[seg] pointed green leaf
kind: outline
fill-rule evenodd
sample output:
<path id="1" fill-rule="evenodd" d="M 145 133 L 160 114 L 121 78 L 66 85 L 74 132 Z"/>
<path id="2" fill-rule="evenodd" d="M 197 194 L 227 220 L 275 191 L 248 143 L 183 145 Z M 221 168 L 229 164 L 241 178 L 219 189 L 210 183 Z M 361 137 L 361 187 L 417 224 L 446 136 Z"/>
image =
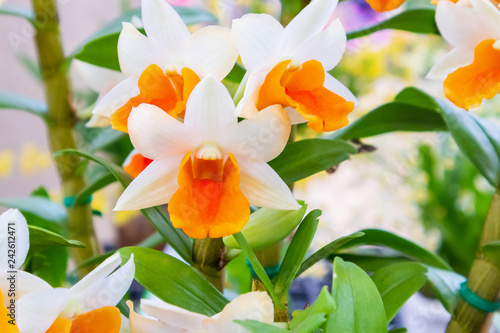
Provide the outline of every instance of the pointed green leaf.
<path id="1" fill-rule="evenodd" d="M 228 302 L 218 290 L 199 273 L 195 269 L 183 262 L 171 256 L 159 251 L 151 249 L 136 247 L 127 247 L 119 250 L 124 264 L 133 253 L 136 270 L 135 268 L 135 277 L 137 281 L 158 298 L 170 304 L 176 305 L 187 310 L 210 316 L 212 316 L 220 312 Z"/>
<path id="2" fill-rule="evenodd" d="M 404 263 L 391 265 L 377 270 L 371 277 L 377 288 L 383 300 L 388 325 L 391 322 L 401 308 L 411 296 L 420 290 L 427 280 L 427 269 L 423 264 L 409 262 L 411 263 Z"/>
<path id="3" fill-rule="evenodd" d="M 117 180 L 115 176 L 109 172 L 105 172 L 91 182 L 75 196 L 75 205 L 78 205 L 84 201 L 90 196 L 96 192 L 102 189 L 108 185 L 113 183 Z"/>
<path id="4" fill-rule="evenodd" d="M 316 232 L 321 212 L 320 210 L 313 210 L 306 216 L 298 228 L 288 248 L 277 275 L 275 279 L 275 286 L 276 294 L 281 297 L 287 293 L 292 281 L 296 276 L 301 264 L 305 257 Z"/>
<path id="5" fill-rule="evenodd" d="M 19 209 L 21 212 L 27 219 L 30 224 L 30 216 L 36 216 L 44 220 L 60 225 L 64 224 L 66 220 L 66 211 L 64 207 L 46 198 L 35 196 L 37 197 L 15 198 L 0 198 L 0 206 Z"/>
<path id="6" fill-rule="evenodd" d="M 339 140 L 305 139 L 287 145 L 281 154 L 273 160 L 268 163 L 288 185 L 289 184 L 308 177 L 322 171 L 324 171 L 348 159 L 350 154 L 355 154 L 357 151 L 355 147 L 343 141 Z"/>
<path id="7" fill-rule="evenodd" d="M 316 252 L 304 261 L 301 265 L 297 273 L 297 277 L 316 263 L 323 259 L 327 259 L 331 255 L 334 253 L 341 247 L 345 244 L 356 238 L 361 237 L 365 234 L 361 232 L 357 232 L 347 236 L 343 237 L 331 242 Z"/>
<path id="8" fill-rule="evenodd" d="M 36 100 L 20 95 L 13 93 L 2 91 L 0 91 L 0 109 L 11 109 L 25 111 L 44 118 L 47 112 L 47 105 L 43 102 Z"/>
<path id="9" fill-rule="evenodd" d="M 59 246 L 68 247 L 75 247 L 84 248 L 85 244 L 75 240 L 69 240 L 58 234 L 54 232 L 35 226 L 29 226 L 30 244 L 30 249 L 36 248 L 37 249 L 49 247 Z"/>
<path id="10" fill-rule="evenodd" d="M 290 329 L 294 329 L 301 325 L 305 321 L 311 316 L 319 314 L 328 315 L 335 309 L 335 302 L 332 296 L 329 292 L 327 286 L 324 286 L 321 291 L 316 300 L 313 304 L 304 310 L 298 310 L 294 311 L 292 315 L 293 319 L 290 323 Z"/>
<path id="11" fill-rule="evenodd" d="M 368 275 L 360 268 L 353 263 L 345 262 L 340 258 L 336 257 L 334 263 L 334 275 L 332 287 L 332 294 L 337 307 L 329 316 L 324 332 L 360 333 L 387 333 L 387 328 L 386 317 L 382 300 L 380 295 L 375 285 Z"/>
<path id="12" fill-rule="evenodd" d="M 290 331 L 288 330 L 274 326 L 270 324 L 265 323 L 254 320 L 247 320 L 243 321 L 239 320 L 235 320 L 234 322 L 240 325 L 245 328 L 245 329 L 251 333 L 285 333 Z"/>
<path id="13" fill-rule="evenodd" d="M 302 201 L 303 207 L 297 210 L 278 210 L 267 208 L 261 208 L 250 215 L 250 219 L 241 231 L 247 241 L 253 250 L 258 250 L 270 246 L 286 238 L 297 226 L 302 220 L 306 211 L 307 207 Z M 236 249 L 240 249 L 239 245 L 233 235 L 224 237 L 224 245 Z"/>
<path id="14" fill-rule="evenodd" d="M 347 40 L 363 37 L 384 29 L 391 29 L 407 31 L 417 33 L 435 34 L 439 35 L 440 34 L 435 21 L 435 9 L 419 8 L 421 9 L 409 9 L 375 25 L 355 31 L 347 33 Z"/>
<path id="15" fill-rule="evenodd" d="M 460 298 L 459 293 L 460 284 L 467 279 L 466 278 L 452 271 L 439 269 L 434 267 L 428 266 L 428 270 L 427 274 L 428 280 L 430 284 L 435 292 L 438 298 L 446 310 L 452 315 L 459 299 Z"/>

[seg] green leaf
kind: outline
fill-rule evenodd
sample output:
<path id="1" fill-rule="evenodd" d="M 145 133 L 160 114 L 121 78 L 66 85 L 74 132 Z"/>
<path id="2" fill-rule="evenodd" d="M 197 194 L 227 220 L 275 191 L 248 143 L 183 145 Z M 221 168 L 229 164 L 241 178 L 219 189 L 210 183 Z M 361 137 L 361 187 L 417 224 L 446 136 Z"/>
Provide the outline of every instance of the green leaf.
<path id="1" fill-rule="evenodd" d="M 335 132 L 327 137 L 333 139 L 357 139 L 398 131 L 411 131 L 415 132 L 428 131 L 446 131 L 447 127 L 441 115 L 436 110 L 397 101 L 382 105 L 358 119 L 348 126 Z"/>
<path id="2" fill-rule="evenodd" d="M 342 252 L 334 254 L 328 258 L 332 262 L 335 256 L 337 256 L 341 258 L 345 261 L 353 262 L 364 270 L 368 272 L 374 272 L 379 269 L 393 264 L 408 262 L 411 262 L 411 259 L 402 255 L 389 255 L 380 253 L 379 249 L 373 249 L 373 251 L 367 251 L 363 247 L 358 251 L 354 250 L 346 253 Z"/>
<path id="3" fill-rule="evenodd" d="M 276 294 L 281 297 L 287 293 L 292 281 L 295 277 L 314 237 L 319 221 L 319 217 L 321 214 L 321 210 L 313 210 L 303 220 L 296 232 L 288 248 L 277 275 L 275 279 L 275 286 Z"/>
<path id="4" fill-rule="evenodd" d="M 388 332 L 391 333 L 406 333 L 409 331 L 405 328 L 395 328 L 393 329 L 392 329 Z"/>
<path id="5" fill-rule="evenodd" d="M 65 247 L 73 247 L 84 248 L 85 244 L 75 240 L 69 240 L 58 234 L 54 232 L 35 226 L 29 226 L 30 244 L 31 249 L 35 248 L 39 249 L 41 248 L 62 246 Z"/>
<path id="6" fill-rule="evenodd" d="M 74 56 L 75 58 L 88 63 L 113 70 L 120 71 L 117 48 L 118 40 L 121 29 L 121 22 L 130 21 L 133 15 L 141 16 L 140 10 L 134 10 L 127 13 L 123 16 L 113 21 L 96 34 L 96 35 L 75 51 Z M 215 16 L 209 12 L 201 8 L 183 7 L 174 7 L 186 24 L 190 25 L 202 23 L 215 23 L 217 20 Z M 143 34 L 145 29 L 139 29 Z"/>
<path id="7" fill-rule="evenodd" d="M 19 7 L 9 7 L 1 6 L 0 9 L 0 15 L 5 15 L 18 17 L 26 19 L 29 22 L 34 26 L 36 27 L 37 25 L 33 12 L 31 10 Z"/>
<path id="8" fill-rule="evenodd" d="M 180 256 L 190 264 L 192 261 L 192 255 L 191 251 L 192 245 L 190 238 L 185 235 L 180 229 L 174 228 L 170 220 L 158 206 L 141 210 L 145 217 L 149 219 L 156 229 L 164 238 L 167 243 L 175 249 Z M 93 161 L 107 168 L 111 173 L 120 183 L 125 189 L 132 180 L 131 176 L 118 166 L 97 156 L 72 149 L 68 149 L 57 152 L 55 155 L 76 154 L 80 156 Z"/>
<path id="9" fill-rule="evenodd" d="M 64 207 L 46 198 L 35 196 L 37 197 L 15 198 L 0 198 L 0 206 L 19 209 L 21 212 L 27 219 L 30 224 L 30 215 L 36 216 L 44 220 L 60 225 L 64 224 L 67 216 Z"/>
<path id="10" fill-rule="evenodd" d="M 276 295 L 273 285 L 267 274 L 258 259 L 250 246 L 241 232 L 237 232 L 234 236 L 239 245 L 250 264 L 257 275 L 267 290 L 274 303 L 275 307 L 283 307 L 283 305 Z"/>
<path id="11" fill-rule="evenodd" d="M 36 100 L 20 95 L 13 93 L 2 91 L 0 91 L 0 109 L 11 109 L 25 111 L 38 116 L 45 118 L 47 111 L 47 105 L 43 102 Z"/>
<path id="12" fill-rule="evenodd" d="M 240 64 L 236 63 L 230 72 L 224 79 L 232 82 L 237 83 L 243 82 L 242 81 L 245 75 L 246 71 Z"/>
<path id="13" fill-rule="evenodd" d="M 30 249 L 31 259 L 27 266 L 27 270 L 49 283 L 53 287 L 62 287 L 66 279 L 66 274 L 68 258 L 68 252 L 66 247 L 51 247 L 40 251 L 34 251 Z"/>
<path id="14" fill-rule="evenodd" d="M 332 296 L 329 292 L 327 286 L 324 286 L 321 291 L 316 300 L 313 304 L 304 310 L 298 310 L 294 311 L 292 315 L 293 319 L 290 323 L 290 329 L 296 328 L 299 326 L 311 316 L 319 314 L 327 315 L 331 313 L 335 308 L 335 302 Z M 323 318 L 322 323 L 327 319 Z"/>
<path id="15" fill-rule="evenodd" d="M 377 229 L 366 229 L 359 231 L 364 233 L 365 235 L 359 238 L 354 239 L 341 247 L 343 249 L 355 246 L 364 245 L 371 245 L 384 246 L 400 252 L 415 260 L 431 266 L 447 270 L 451 270 L 448 264 L 441 258 L 435 254 L 406 239 L 389 232 Z"/>
<path id="16" fill-rule="evenodd" d="M 283 333 L 290 332 L 290 331 L 285 329 L 274 326 L 270 324 L 265 323 L 254 320 L 244 320 L 246 321 L 239 320 L 235 320 L 234 322 L 240 325 L 250 332 L 251 333 Z"/>
<path id="17" fill-rule="evenodd" d="M 119 250 L 124 263 L 134 254 L 135 270 L 135 279 L 148 290 L 156 296 L 167 303 L 175 305 L 190 311 L 210 316 L 212 316 L 220 312 L 228 302 L 219 291 L 192 267 L 177 259 L 162 252 L 151 249 L 136 247 L 127 247 Z"/>
<path id="18" fill-rule="evenodd" d="M 288 185 L 289 184 L 308 177 L 319 172 L 326 170 L 348 159 L 349 155 L 357 152 L 356 148 L 349 144 L 339 140 L 307 139 L 288 144 L 281 154 L 273 160 L 268 163 Z"/>
<path id="19" fill-rule="evenodd" d="M 361 232 L 357 232 L 347 236 L 342 237 L 330 243 L 323 247 L 308 258 L 302 263 L 298 271 L 296 276 L 300 275 L 316 263 L 323 259 L 327 259 L 331 255 L 334 253 L 341 247 L 345 244 L 356 238 L 361 237 L 365 234 Z"/>
<path id="20" fill-rule="evenodd" d="M 382 298 L 384 305 L 387 320 L 387 324 L 389 324 L 401 308 L 411 296 L 420 290 L 427 280 L 427 270 L 424 265 L 417 263 L 409 262 L 411 263 L 404 263 L 391 265 L 376 271 L 371 277 L 377 288 Z"/>
<path id="21" fill-rule="evenodd" d="M 430 284 L 435 292 L 438 298 L 446 310 L 452 315 L 459 299 L 460 298 L 459 293 L 460 284 L 467 279 L 466 278 L 454 272 L 446 270 L 439 269 L 434 267 L 428 266 L 428 270 L 427 274 L 428 280 Z"/>
<path id="22" fill-rule="evenodd" d="M 313 314 L 308 317 L 295 328 L 291 330 L 291 332 L 296 333 L 309 333 L 313 332 L 318 329 L 327 321 L 325 313 L 315 313 L 317 314 Z"/>
<path id="23" fill-rule="evenodd" d="M 113 183 L 117 180 L 115 176 L 109 172 L 105 172 L 91 182 L 75 196 L 75 205 L 78 205 L 90 196 L 108 185 Z"/>
<path id="24" fill-rule="evenodd" d="M 359 30 L 347 33 L 347 40 L 363 37 L 384 29 L 391 29 L 407 31 L 416 33 L 435 34 L 440 35 L 439 31 L 435 22 L 435 10 L 433 9 L 419 8 L 421 9 L 410 9 L 394 16 L 373 26 Z"/>
<path id="25" fill-rule="evenodd" d="M 486 260 L 487 261 L 491 263 L 500 269 L 500 241 L 497 241 L 486 244 L 482 249 L 483 254 Z"/>
<path id="26" fill-rule="evenodd" d="M 334 275 L 332 287 L 332 294 L 337 307 L 329 316 L 326 325 L 325 332 L 362 333 L 387 333 L 386 317 L 382 300 L 380 295 L 375 285 L 368 275 L 360 268 L 353 263 L 345 262 L 340 258 L 336 257 L 334 263 Z"/>
<path id="27" fill-rule="evenodd" d="M 303 207 L 297 210 L 278 210 L 267 208 L 261 208 L 251 214 L 249 220 L 241 232 L 253 250 L 258 250 L 270 246 L 286 238 L 297 226 L 302 220 L 308 207 L 302 201 Z M 224 237 L 224 244 L 229 247 L 239 249 L 239 245 L 233 235 Z"/>

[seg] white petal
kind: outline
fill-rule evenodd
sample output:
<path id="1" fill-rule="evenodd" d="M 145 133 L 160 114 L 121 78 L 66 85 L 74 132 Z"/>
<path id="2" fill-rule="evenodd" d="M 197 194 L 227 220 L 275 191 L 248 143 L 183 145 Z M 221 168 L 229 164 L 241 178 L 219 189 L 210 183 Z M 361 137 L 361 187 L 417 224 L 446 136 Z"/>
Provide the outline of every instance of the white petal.
<path id="1" fill-rule="evenodd" d="M 226 28 L 215 26 L 207 26 L 190 35 L 184 46 L 184 59 L 187 67 L 193 70 L 200 78 L 204 78 L 209 74 L 213 74 L 217 79 L 222 80 L 232 69 L 238 57 L 238 52 L 234 43 L 230 30 Z"/>
<path id="2" fill-rule="evenodd" d="M 456 47 L 458 47 L 473 49 L 482 41 L 489 38 L 491 35 L 479 16 L 470 9 L 454 4 L 448 1 L 439 1 L 436 12 L 436 22 L 439 29 L 444 38 L 451 44 Z"/>
<path id="3" fill-rule="evenodd" d="M 238 161 L 241 158 L 257 161 L 266 162 L 274 158 L 282 152 L 286 144 L 289 137 L 291 126 L 290 120 L 286 113 L 280 105 L 273 105 L 259 112 L 253 117 L 242 121 L 228 128 L 225 141 L 220 143 L 223 151 L 233 153 Z"/>
<path id="4" fill-rule="evenodd" d="M 202 320 L 208 317 L 203 315 L 189 311 L 179 307 L 157 300 L 153 300 L 141 299 L 141 310 L 146 314 L 162 321 L 176 327 L 196 332 L 202 330 Z"/>
<path id="5" fill-rule="evenodd" d="M 189 37 L 190 33 L 188 29 L 177 12 L 164 0 L 142 0 L 142 19 L 147 36 L 165 48 L 166 55 L 176 57 L 175 53 L 180 53 L 184 41 Z"/>
<path id="6" fill-rule="evenodd" d="M 459 68 L 466 66 L 472 63 L 474 59 L 474 53 L 473 49 L 455 48 L 447 54 L 434 65 L 426 77 L 429 79 L 434 80 L 444 81 L 447 77 L 450 74 Z"/>
<path id="7" fill-rule="evenodd" d="M 126 302 L 130 309 L 129 325 L 131 332 L 136 333 L 163 333 L 167 332 L 172 333 L 189 333 L 187 330 L 181 329 L 155 319 L 147 318 L 136 313 L 133 308 L 133 304 L 130 300 Z"/>
<path id="8" fill-rule="evenodd" d="M 296 125 L 294 124 L 299 124 L 309 122 L 294 108 L 290 107 L 286 107 L 285 110 L 290 119 L 291 124 Z"/>
<path id="9" fill-rule="evenodd" d="M 85 307 L 86 311 L 90 311 L 107 306 L 115 306 L 121 300 L 128 290 L 134 278 L 135 270 L 135 266 L 132 255 L 127 263 L 103 279 L 95 282 L 75 295 L 72 289 L 71 298 L 76 300 Z"/>
<path id="10" fill-rule="evenodd" d="M 322 31 L 329 21 L 338 2 L 338 0 L 313 0 L 310 4 L 303 9 L 287 26 L 285 29 L 287 44 L 286 48 L 288 53 L 295 53 L 295 50 L 301 46 L 308 39 Z"/>
<path id="11" fill-rule="evenodd" d="M 114 211 L 120 211 L 136 210 L 168 203 L 173 194 L 178 188 L 177 178 L 180 164 L 183 156 L 179 155 L 174 157 L 157 160 L 154 161 L 143 171 L 137 177 L 125 190 L 118 200 Z"/>
<path id="12" fill-rule="evenodd" d="M 241 179 L 240 188 L 244 195 L 249 201 L 251 205 L 276 209 L 287 210 L 297 209 L 301 207 L 296 201 L 288 187 L 278 175 L 267 163 L 257 162 L 253 162 L 242 159 L 243 160 L 237 160 L 240 170 Z"/>
<path id="13" fill-rule="evenodd" d="M 93 128 L 109 126 L 110 124 L 110 118 L 108 117 L 102 116 L 98 114 L 92 114 L 91 118 L 89 120 L 85 125 L 86 127 Z"/>
<path id="14" fill-rule="evenodd" d="M 0 215 L 0 271 L 15 270 L 22 266 L 26 258 L 29 248 L 29 231 L 27 222 L 24 216 L 16 209 L 10 209 Z M 13 257 L 9 257 L 9 244 L 13 244 L 14 248 L 11 254 Z M 15 265 L 12 267 L 9 265 L 11 264 Z"/>
<path id="15" fill-rule="evenodd" d="M 29 293 L 41 290 L 47 290 L 52 288 L 49 284 L 40 278 L 32 274 L 28 273 L 24 271 L 17 271 L 15 275 L 16 287 L 16 300 L 22 296 Z M 6 306 L 9 301 L 8 292 L 10 286 L 11 280 L 7 280 L 13 275 L 2 271 L 0 274 L 0 289 L 4 296 L 4 302 Z"/>
<path id="16" fill-rule="evenodd" d="M 121 258 L 119 253 L 115 253 L 104 261 L 101 264 L 88 274 L 71 288 L 71 295 L 77 295 L 93 285 L 93 284 L 98 283 L 103 280 L 117 268 L 121 263 Z"/>
<path id="17" fill-rule="evenodd" d="M 47 331 L 53 323 L 63 311 L 68 302 L 70 293 L 68 289 L 58 288 L 33 292 L 25 295 L 20 298 L 17 304 L 17 323 L 20 333 L 43 333 Z"/>
<path id="18" fill-rule="evenodd" d="M 237 122 L 237 118 L 233 101 L 228 91 L 222 83 L 217 80 L 214 76 L 209 75 L 200 82 L 193 90 L 187 102 L 184 124 L 189 127 L 190 133 L 198 136 L 199 140 L 203 141 L 213 141 L 218 142 L 218 140 L 228 126 Z"/>
<path id="19" fill-rule="evenodd" d="M 113 112 L 127 103 L 131 98 L 136 96 L 140 93 L 138 85 L 138 78 L 134 77 L 130 77 L 122 81 L 113 88 L 97 102 L 95 107 L 92 113 L 105 117 L 110 118 Z"/>
<path id="20" fill-rule="evenodd" d="M 301 63 L 311 60 L 317 60 L 322 64 L 326 71 L 333 69 L 340 61 L 343 55 L 346 45 L 346 34 L 340 20 L 337 20 L 331 24 L 328 28 L 310 38 L 292 55 L 293 59 L 298 61 Z"/>
<path id="21" fill-rule="evenodd" d="M 244 118 L 250 118 L 254 116 L 259 112 L 256 106 L 258 99 L 258 94 L 268 72 L 266 70 L 255 72 L 250 74 L 246 84 L 244 94 L 237 106 L 237 115 Z"/>
<path id="22" fill-rule="evenodd" d="M 139 153 L 148 158 L 153 159 L 158 159 L 174 155 L 182 154 L 186 154 L 190 149 L 191 136 L 189 136 L 183 123 L 175 119 L 164 111 L 156 106 L 148 104 L 142 104 L 132 110 L 129 116 L 128 123 L 128 129 L 132 143 Z"/>
<path id="23" fill-rule="evenodd" d="M 126 78 L 125 75 L 120 72 L 97 66 L 75 59 L 72 61 L 72 65 L 83 79 L 88 86 L 94 91 L 99 93 L 109 89 L 120 82 Z"/>
<path id="24" fill-rule="evenodd" d="M 272 301 L 266 292 L 251 292 L 239 296 L 227 305 L 225 307 L 222 312 L 211 318 L 208 318 L 203 321 L 203 327 L 207 333 L 218 333 L 222 332 L 243 333 L 248 332 L 243 327 L 235 323 L 234 320 L 254 320 L 270 324 L 272 324 L 274 320 L 274 310 Z"/>
<path id="25" fill-rule="evenodd" d="M 500 39 L 500 8 L 495 6 L 492 1 L 488 0 L 471 0 L 472 5 L 474 9 L 478 12 L 481 19 L 486 19 L 489 27 L 494 31 L 490 31 L 490 33 L 494 33 L 495 39 Z"/>
<path id="26" fill-rule="evenodd" d="M 149 65 L 154 64 L 158 65 L 162 69 L 168 65 L 167 59 L 163 49 L 158 43 L 139 32 L 134 26 L 129 23 L 124 22 L 122 31 L 121 31 L 118 42 L 118 51 L 120 66 L 123 73 L 129 76 L 139 77 L 142 73 Z"/>
<path id="27" fill-rule="evenodd" d="M 232 27 L 232 32 L 244 66 L 247 70 L 252 71 L 258 70 L 264 67 L 272 66 L 278 62 L 282 55 L 284 43 L 284 29 L 278 21 L 272 16 L 265 14 L 247 14 L 239 19 L 233 20 Z"/>
<path id="28" fill-rule="evenodd" d="M 333 92 L 343 98 L 347 101 L 353 101 L 357 105 L 358 103 L 357 99 L 347 87 L 328 73 L 326 73 L 325 78 L 324 87 L 329 90 Z"/>

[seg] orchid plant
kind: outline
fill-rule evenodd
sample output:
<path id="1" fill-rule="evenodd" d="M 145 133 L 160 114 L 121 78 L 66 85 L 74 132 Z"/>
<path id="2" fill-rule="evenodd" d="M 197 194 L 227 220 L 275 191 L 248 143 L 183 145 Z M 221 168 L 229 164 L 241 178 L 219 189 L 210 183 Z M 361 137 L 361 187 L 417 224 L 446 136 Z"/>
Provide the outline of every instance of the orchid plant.
<path id="1" fill-rule="evenodd" d="M 2 333 L 79 333 L 240 332 L 265 333 L 404 332 L 406 328 L 396 327 L 393 319 L 411 296 L 422 289 L 432 293 L 452 316 L 446 332 L 479 332 L 488 328 L 490 313 L 498 311 L 497 297 L 500 290 L 500 127 L 471 111 L 500 92 L 500 5 L 494 0 L 441 0 L 424 8 L 406 8 L 401 0 L 366 0 L 376 12 L 398 10 L 377 24 L 346 33 L 342 23 L 349 18 L 336 16 L 337 0 L 281 0 L 281 18 L 264 13 L 247 13 L 233 19 L 231 27 L 217 26 L 217 16 L 201 8 L 174 7 L 164 0 L 141 0 L 141 8 L 126 13 L 89 38 L 67 57 L 62 51 L 56 0 L 33 0 L 33 14 L 1 6 L 0 13 L 23 17 L 33 24 L 47 103 L 0 92 L 0 107 L 30 111 L 46 121 L 52 149 L 61 179 L 65 210 L 40 188 L 29 199 L 0 201 L 0 205 L 13 207 L 0 216 L 0 327 Z M 325 170 L 332 172 L 352 155 L 374 151 L 359 139 L 399 131 L 446 131 L 486 181 L 497 191 L 493 198 L 475 260 L 467 277 L 461 275 L 443 258 L 406 239 L 381 229 L 367 229 L 336 239 L 315 252 L 309 249 L 317 230 L 321 211 L 294 196 L 294 183 Z M 433 66 L 427 78 L 443 82 L 445 100 L 408 86 L 391 101 L 358 118 L 354 111 L 360 103 L 339 73 L 347 42 L 385 29 L 440 35 L 454 48 Z M 117 181 L 125 189 L 114 201 L 114 211 L 140 211 L 157 231 L 141 243 L 104 252 L 98 243 L 93 226 L 92 194 Z M 329 264 L 329 280 L 308 307 L 294 310 L 289 291 L 294 281 L 320 261 Z M 72 100 L 66 64 L 71 63 L 97 95 L 76 111 Z M 142 287 L 140 298 L 129 292 L 134 278 Z M 83 133 L 91 141 L 85 145 L 77 137 Z M 162 242 L 168 244 L 164 252 L 156 248 Z M 361 46 L 352 52 L 364 52 Z"/>

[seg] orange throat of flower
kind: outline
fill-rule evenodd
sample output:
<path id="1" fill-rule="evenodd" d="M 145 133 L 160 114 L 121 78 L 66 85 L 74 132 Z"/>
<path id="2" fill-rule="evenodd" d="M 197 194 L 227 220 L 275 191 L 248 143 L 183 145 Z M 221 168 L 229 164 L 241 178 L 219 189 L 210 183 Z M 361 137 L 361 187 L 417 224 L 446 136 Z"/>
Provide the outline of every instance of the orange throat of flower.
<path id="1" fill-rule="evenodd" d="M 84 332 L 89 333 L 119 333 L 121 325 L 121 317 L 118 308 L 114 307 L 108 306 L 85 313 L 71 320 L 67 318 L 58 318 L 46 332 L 47 333 L 80 333 Z"/>
<path id="2" fill-rule="evenodd" d="M 110 121 L 113 128 L 123 132 L 128 133 L 127 125 L 129 116 L 132 109 L 143 103 L 151 104 L 160 108 L 175 118 L 183 118 L 186 106 L 187 99 L 194 88 L 200 81 L 200 79 L 195 72 L 188 68 L 183 68 L 180 75 L 175 69 L 169 69 L 165 72 L 158 66 L 153 64 L 147 67 L 141 75 L 138 82 L 140 94 L 132 98 L 124 105 L 116 110 L 111 116 Z"/>
<path id="3" fill-rule="evenodd" d="M 291 60 L 286 60 L 275 66 L 267 75 L 260 89 L 256 106 L 259 111 L 269 106 L 276 104 L 280 104 L 284 107 L 294 107 L 308 122 L 308 126 L 316 132 L 331 131 L 344 127 L 348 124 L 347 115 L 354 109 L 354 102 L 348 101 L 324 87 L 326 73 L 321 63 L 315 60 L 308 61 L 299 66 L 294 65 Z"/>
<path id="4" fill-rule="evenodd" d="M 182 228 L 186 234 L 193 238 L 199 239 L 208 237 L 217 238 L 233 234 L 240 231 L 248 220 L 250 215 L 249 202 L 240 190 L 240 171 L 236 160 L 231 153 L 224 164 L 223 155 L 213 150 L 207 150 L 203 152 L 199 150 L 192 159 L 190 153 L 186 154 L 181 163 L 178 178 L 179 187 L 170 200 L 168 208 L 173 225 L 178 228 Z"/>
<path id="5" fill-rule="evenodd" d="M 500 50 L 494 47 L 495 40 L 490 39 L 483 41 L 476 46 L 474 54 L 474 60 L 472 64 L 459 68 L 448 76 L 444 82 L 444 88 L 445 96 L 457 106 L 468 110 L 480 106 L 483 99 L 491 99 L 500 92 Z"/>

